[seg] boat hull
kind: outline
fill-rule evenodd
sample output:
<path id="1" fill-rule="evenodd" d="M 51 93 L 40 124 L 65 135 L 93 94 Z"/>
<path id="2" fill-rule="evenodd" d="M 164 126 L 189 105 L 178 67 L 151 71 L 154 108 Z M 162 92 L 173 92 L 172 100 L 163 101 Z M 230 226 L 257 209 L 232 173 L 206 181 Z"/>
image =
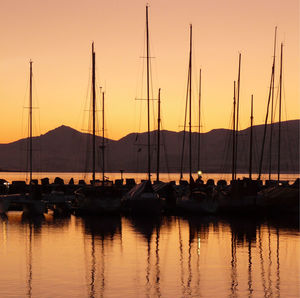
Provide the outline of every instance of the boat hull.
<path id="1" fill-rule="evenodd" d="M 23 213 L 27 214 L 38 215 L 43 215 L 46 211 L 46 205 L 44 201 L 34 200 L 28 200 L 28 202 L 23 203 Z"/>
<path id="2" fill-rule="evenodd" d="M 130 200 L 129 204 L 128 202 L 128 207 L 129 207 L 132 214 L 138 214 L 157 215 L 161 213 L 163 205 L 161 200 L 158 198 L 154 197 L 152 198 L 139 198 L 134 200 Z"/>
<path id="3" fill-rule="evenodd" d="M 195 198 L 187 196 L 183 196 L 182 198 L 177 201 L 177 209 L 184 212 L 200 214 L 214 214 L 218 212 L 219 205 L 217 200 L 213 198 L 209 197 L 199 198 Z"/>
<path id="4" fill-rule="evenodd" d="M 0 201 L 0 214 L 3 214 L 7 212 L 9 208 L 10 204 L 10 203 L 9 199 L 1 198 Z"/>

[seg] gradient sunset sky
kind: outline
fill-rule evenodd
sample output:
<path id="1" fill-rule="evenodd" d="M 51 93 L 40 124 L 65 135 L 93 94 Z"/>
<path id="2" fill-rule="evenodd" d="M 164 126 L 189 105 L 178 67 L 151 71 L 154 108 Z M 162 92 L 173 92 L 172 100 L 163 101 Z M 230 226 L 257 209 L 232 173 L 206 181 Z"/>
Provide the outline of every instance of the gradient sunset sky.
<path id="1" fill-rule="evenodd" d="M 145 97 L 145 63 L 144 59 L 145 29 L 145 7 L 147 2 L 139 0 L 118 1 L 80 0 L 2 0 L 0 14 L 1 41 L 0 58 L 0 94 L 1 106 L 0 129 L 0 143 L 10 142 L 26 136 L 25 130 L 27 115 L 29 80 L 29 60 L 33 59 L 34 83 L 34 103 L 39 109 L 34 110 L 37 125 L 35 136 L 64 124 L 79 130 L 86 130 L 84 123 L 91 81 L 91 42 L 95 41 L 97 86 L 103 86 L 106 94 L 107 136 L 116 140 L 129 133 L 146 130 L 146 104 L 134 99 Z M 202 69 L 203 132 L 216 128 L 230 128 L 233 97 L 233 81 L 237 79 L 238 63 L 238 53 L 242 54 L 240 106 L 240 129 L 248 127 L 250 122 L 250 96 L 254 93 L 254 123 L 259 124 L 264 122 L 272 64 L 274 28 L 278 26 L 276 76 L 276 95 L 279 78 L 280 42 L 284 43 L 284 119 L 300 119 L 299 88 L 299 0 L 254 0 L 250 1 L 230 0 L 187 0 L 157 0 L 149 2 L 150 32 L 152 60 L 153 96 L 157 97 L 157 90 L 161 87 L 163 129 L 177 131 L 182 130 L 184 114 L 189 48 L 189 24 L 193 23 L 193 70 L 194 108 L 197 103 L 199 68 Z M 197 124 L 197 114 L 195 109 L 193 125 Z"/>

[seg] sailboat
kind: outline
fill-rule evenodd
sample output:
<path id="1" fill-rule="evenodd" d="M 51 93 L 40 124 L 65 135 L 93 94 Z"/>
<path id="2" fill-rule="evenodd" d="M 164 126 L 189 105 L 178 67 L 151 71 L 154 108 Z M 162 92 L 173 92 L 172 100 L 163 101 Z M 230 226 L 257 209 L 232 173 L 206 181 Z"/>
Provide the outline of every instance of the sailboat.
<path id="1" fill-rule="evenodd" d="M 33 131 L 32 114 L 33 108 L 32 87 L 33 75 L 32 66 L 33 62 L 30 60 L 30 77 L 29 100 L 29 136 L 28 140 L 29 144 L 29 173 L 30 193 L 26 195 L 24 199 L 22 200 L 23 204 L 23 213 L 31 215 L 42 215 L 46 210 L 46 203 L 42 200 L 42 196 L 41 191 L 39 185 L 32 179 L 33 173 L 33 149 L 32 142 L 33 136 L 32 138 Z"/>
<path id="2" fill-rule="evenodd" d="M 283 43 L 281 43 L 280 64 L 280 70 L 279 93 L 279 106 L 278 113 L 279 111 L 278 134 L 278 148 L 277 161 L 278 165 L 277 172 L 277 178 L 276 185 L 271 185 L 265 189 L 260 192 L 261 197 L 258 201 L 260 207 L 266 208 L 268 212 L 274 212 L 282 214 L 282 212 L 293 213 L 299 214 L 299 178 L 291 185 L 285 184 L 280 180 L 281 168 L 280 170 L 281 160 L 281 118 L 283 82 L 282 83 L 283 69 Z"/>
<path id="3" fill-rule="evenodd" d="M 135 186 L 123 197 L 122 201 L 125 208 L 130 210 L 133 214 L 151 214 L 160 213 L 162 209 L 162 201 L 158 194 L 154 190 L 151 181 L 151 158 L 150 145 L 151 147 L 150 138 L 150 58 L 149 35 L 148 10 L 148 4 L 146 7 L 146 46 L 147 54 L 146 52 L 147 66 L 147 124 L 148 128 L 147 133 L 147 149 L 148 157 L 147 161 L 148 165 L 148 179 Z"/>
<path id="4" fill-rule="evenodd" d="M 218 205 L 217 201 L 214 197 L 214 193 L 209 191 L 210 187 L 206 189 L 199 189 L 194 186 L 196 186 L 192 177 L 192 25 L 190 25 L 190 43 L 189 62 L 188 85 L 188 94 L 187 98 L 189 101 L 189 153 L 188 151 L 189 159 L 189 186 L 185 188 L 185 191 L 183 191 L 183 195 L 177 200 L 177 208 L 187 212 L 200 213 L 214 213 L 218 210 Z"/>
<path id="5" fill-rule="evenodd" d="M 161 125 L 161 90 L 159 87 L 158 94 L 158 105 L 157 128 L 157 139 L 156 172 L 156 179 L 153 184 L 153 188 L 154 192 L 156 192 L 162 200 L 163 202 L 163 207 L 165 212 L 169 212 L 175 210 L 176 208 L 176 204 L 177 194 L 174 188 L 174 184 L 171 182 L 166 182 L 160 181 L 160 147 L 161 141 L 160 143 Z"/>
<path id="6" fill-rule="evenodd" d="M 96 180 L 96 132 L 96 94 L 95 71 L 95 56 L 94 43 L 92 43 L 92 120 L 93 124 L 92 145 L 92 177 L 91 184 L 83 187 L 75 191 L 75 197 L 74 208 L 76 212 L 81 213 L 97 214 L 108 213 L 114 213 L 119 211 L 121 207 L 121 198 L 122 194 L 120 189 L 113 185 L 112 181 L 105 181 L 104 156 L 105 149 L 104 106 L 105 95 L 102 91 L 102 144 L 100 147 L 102 150 L 102 181 Z"/>
<path id="7" fill-rule="evenodd" d="M 253 138 L 253 95 L 251 95 L 251 102 L 250 131 L 249 162 L 249 176 L 250 177 L 236 180 L 236 157 L 235 153 L 236 149 L 235 144 L 235 131 L 233 128 L 233 142 L 232 173 L 232 177 L 231 184 L 223 188 L 219 188 L 217 198 L 218 198 L 219 208 L 220 212 L 254 212 L 256 208 L 257 194 L 259 188 L 260 180 L 252 180 L 252 172 Z M 233 126 L 235 129 L 235 117 L 236 111 L 235 107 L 236 103 L 235 99 L 235 80 L 234 82 L 233 120 Z"/>

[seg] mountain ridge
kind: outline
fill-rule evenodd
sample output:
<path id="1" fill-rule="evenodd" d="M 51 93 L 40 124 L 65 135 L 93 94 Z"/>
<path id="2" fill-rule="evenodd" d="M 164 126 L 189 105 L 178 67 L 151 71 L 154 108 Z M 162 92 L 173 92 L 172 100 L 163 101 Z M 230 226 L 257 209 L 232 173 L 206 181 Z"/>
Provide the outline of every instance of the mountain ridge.
<path id="1" fill-rule="evenodd" d="M 91 135 L 77 130 L 69 126 L 62 125 L 33 138 L 33 146 L 34 154 L 33 169 L 37 171 L 74 172 L 91 171 L 91 152 L 90 147 Z M 147 156 L 146 146 L 147 142 L 147 132 L 131 133 L 117 140 L 105 138 L 106 151 L 105 156 L 106 170 L 113 172 L 122 169 L 128 172 L 146 172 Z M 207 172 L 231 172 L 231 158 L 232 144 L 231 140 L 232 130 L 223 128 L 212 130 L 201 134 L 200 167 Z M 282 129 L 281 164 L 281 171 L 299 171 L 299 130 L 300 120 L 290 120 L 281 123 Z M 160 167 L 162 172 L 180 172 L 180 166 L 182 145 L 183 131 L 177 132 L 166 130 L 161 130 L 161 163 Z M 28 137 L 6 144 L 0 144 L 0 171 L 27 171 L 27 145 Z M 247 171 L 249 159 L 248 153 L 250 128 L 249 127 L 238 132 L 239 137 L 238 160 L 238 172 Z M 264 125 L 254 125 L 253 171 L 257 172 L 261 148 Z M 274 123 L 273 148 L 272 152 L 273 170 L 277 168 L 278 123 Z M 151 145 L 152 172 L 156 170 L 156 154 L 157 146 L 155 146 L 157 131 L 150 131 Z M 193 171 L 197 171 L 198 157 L 197 147 L 198 133 L 193 131 L 192 135 L 193 163 Z M 96 136 L 96 170 L 99 171 L 102 158 L 100 148 L 102 141 L 102 136 Z M 269 140 L 269 124 L 268 126 L 263 167 L 263 172 L 268 170 L 270 157 L 268 156 Z M 188 171 L 187 164 L 188 138 L 186 134 L 183 171 Z"/>

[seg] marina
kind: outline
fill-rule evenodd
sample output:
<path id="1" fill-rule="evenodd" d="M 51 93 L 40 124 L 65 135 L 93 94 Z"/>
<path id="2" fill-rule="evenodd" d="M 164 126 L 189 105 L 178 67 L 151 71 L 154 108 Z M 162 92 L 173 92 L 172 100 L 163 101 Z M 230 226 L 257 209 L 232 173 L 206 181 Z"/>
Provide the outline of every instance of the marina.
<path id="1" fill-rule="evenodd" d="M 170 174 L 162 174 L 161 178 L 165 177 L 166 182 L 151 182 L 145 178 L 140 180 L 132 178 L 100 181 L 94 178 L 95 176 L 91 174 L 95 182 L 89 185 L 83 178 L 87 174 L 81 173 L 77 177 L 72 173 L 64 173 L 65 177 L 72 176 L 67 182 L 57 176 L 53 180 L 45 177 L 41 179 L 41 185 L 36 178 L 34 184 L 29 185 L 24 181 L 15 181 L 2 183 L 0 199 L 0 211 L 4 214 L 11 210 L 21 210 L 25 213 L 40 214 L 48 213 L 48 209 L 57 213 L 94 214 L 128 214 L 141 215 L 147 212 L 148 216 L 163 214 L 196 214 L 200 215 L 229 213 L 238 216 L 243 213 L 249 216 L 264 216 L 270 214 L 280 217 L 280 213 L 299 215 L 299 179 L 297 175 L 287 175 L 288 180 L 282 180 L 279 185 L 274 180 L 267 180 L 263 182 L 256 180 L 250 180 L 246 177 L 233 181 L 227 181 L 223 179 L 230 174 L 219 174 L 214 176 L 224 178 L 216 181 L 212 178 L 190 185 L 187 181 L 180 179 L 176 184 L 176 180 L 166 181 Z M 24 177 L 24 173 L 17 173 L 13 176 L 10 172 L 13 177 L 20 176 Z M 191 199 L 191 192 L 195 197 Z M 116 177 L 117 173 L 111 175 Z M 179 173 L 173 177 L 178 177 Z"/>
<path id="2" fill-rule="evenodd" d="M 1 126 L 0 169 L 0 297 L 159 297 L 300 297 L 300 189 L 299 146 L 300 127 L 298 75 L 299 41 L 297 6 L 294 0 L 284 3 L 277 0 L 247 1 L 242 5 L 236 0 L 208 2 L 155 2 L 63 1 L 53 0 L 46 3 L 35 0 L 19 4 L 4 0 L 0 24 L 4 28 L 0 75 Z M 16 125 L 21 126 L 21 132 L 17 132 Z"/>

